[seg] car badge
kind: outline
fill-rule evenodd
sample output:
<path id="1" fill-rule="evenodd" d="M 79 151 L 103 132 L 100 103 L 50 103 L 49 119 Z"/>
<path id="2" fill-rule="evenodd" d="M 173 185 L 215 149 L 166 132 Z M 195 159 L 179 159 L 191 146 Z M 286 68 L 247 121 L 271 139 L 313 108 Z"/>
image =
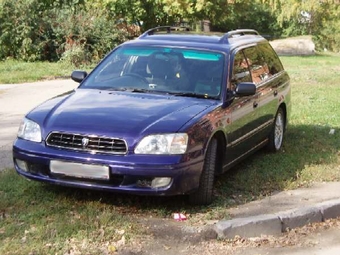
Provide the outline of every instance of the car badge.
<path id="1" fill-rule="evenodd" d="M 82 142 L 81 140 L 82 144 L 82 147 L 85 148 L 87 147 L 89 143 L 89 139 L 87 138 L 82 138 Z"/>

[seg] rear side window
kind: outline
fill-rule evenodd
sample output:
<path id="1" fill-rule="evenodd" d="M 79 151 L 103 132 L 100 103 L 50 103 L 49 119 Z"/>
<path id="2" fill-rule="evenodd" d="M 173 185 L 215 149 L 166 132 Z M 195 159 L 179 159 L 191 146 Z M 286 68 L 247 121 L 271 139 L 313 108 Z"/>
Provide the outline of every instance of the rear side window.
<path id="1" fill-rule="evenodd" d="M 269 44 L 262 44 L 258 46 L 259 49 L 263 55 L 263 57 L 269 68 L 269 72 L 272 76 L 273 75 L 282 71 L 283 69 L 283 67 L 280 60 L 275 52 Z"/>

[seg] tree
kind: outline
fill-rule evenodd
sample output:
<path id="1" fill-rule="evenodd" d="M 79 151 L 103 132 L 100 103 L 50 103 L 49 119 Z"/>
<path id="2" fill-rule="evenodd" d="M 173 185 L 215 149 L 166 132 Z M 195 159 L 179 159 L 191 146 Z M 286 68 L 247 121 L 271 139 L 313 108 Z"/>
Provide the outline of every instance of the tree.
<path id="1" fill-rule="evenodd" d="M 340 28 L 339 24 L 340 14 L 339 0 L 311 0 L 307 1 L 299 0 L 281 0 L 280 3 L 281 10 L 278 19 L 279 23 L 284 27 L 287 35 L 305 35 L 303 34 L 313 35 L 318 48 L 326 48 L 335 51 L 340 51 L 340 44 L 338 36 L 340 33 Z"/>
<path id="2" fill-rule="evenodd" d="M 99 8 L 87 8 L 84 1 L 76 0 L 61 1 L 19 0 L 1 0 L 0 5 L 0 60 L 9 57 L 29 61 L 44 60 L 55 61 L 61 58 L 75 60 L 79 65 L 87 61 L 97 61 L 112 48 L 126 39 L 125 32 L 117 28 L 116 18 L 108 15 L 107 11 Z"/>
<path id="3" fill-rule="evenodd" d="M 162 25 L 172 25 L 177 23 L 181 21 L 186 17 L 192 13 L 191 0 L 122 0 L 97 0 L 97 4 L 102 6 L 110 11 L 112 15 L 120 17 L 120 19 L 130 24 L 138 24 L 144 30 L 154 27 Z"/>

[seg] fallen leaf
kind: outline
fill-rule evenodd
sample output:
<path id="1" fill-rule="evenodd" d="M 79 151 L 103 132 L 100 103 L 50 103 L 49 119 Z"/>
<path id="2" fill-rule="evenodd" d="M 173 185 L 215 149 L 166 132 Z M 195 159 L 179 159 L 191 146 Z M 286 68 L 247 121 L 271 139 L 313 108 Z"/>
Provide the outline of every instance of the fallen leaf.
<path id="1" fill-rule="evenodd" d="M 108 251 L 113 253 L 114 252 L 118 251 L 117 250 L 117 248 L 115 246 L 111 245 L 108 246 Z"/>
<path id="2" fill-rule="evenodd" d="M 164 249 L 166 250 L 170 250 L 172 248 L 169 246 L 163 245 Z"/>
<path id="3" fill-rule="evenodd" d="M 123 235 L 125 232 L 125 230 L 116 230 L 115 232 L 120 235 Z"/>

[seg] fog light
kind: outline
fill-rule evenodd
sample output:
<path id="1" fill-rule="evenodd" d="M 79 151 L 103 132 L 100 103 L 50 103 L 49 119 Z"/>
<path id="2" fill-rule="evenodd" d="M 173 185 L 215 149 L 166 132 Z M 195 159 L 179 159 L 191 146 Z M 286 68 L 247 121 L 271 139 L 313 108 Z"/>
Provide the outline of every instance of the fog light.
<path id="1" fill-rule="evenodd" d="M 22 160 L 17 159 L 15 160 L 18 167 L 22 170 L 26 172 L 28 172 L 28 167 L 26 162 Z"/>
<path id="2" fill-rule="evenodd" d="M 151 187 L 153 188 L 157 188 L 164 187 L 170 184 L 170 183 L 172 179 L 169 177 L 157 177 L 153 179 L 151 183 Z"/>
<path id="3" fill-rule="evenodd" d="M 140 187 L 148 187 L 148 189 L 151 185 L 151 180 L 147 179 L 140 179 L 142 180 L 138 180 L 136 183 L 137 186 Z"/>

